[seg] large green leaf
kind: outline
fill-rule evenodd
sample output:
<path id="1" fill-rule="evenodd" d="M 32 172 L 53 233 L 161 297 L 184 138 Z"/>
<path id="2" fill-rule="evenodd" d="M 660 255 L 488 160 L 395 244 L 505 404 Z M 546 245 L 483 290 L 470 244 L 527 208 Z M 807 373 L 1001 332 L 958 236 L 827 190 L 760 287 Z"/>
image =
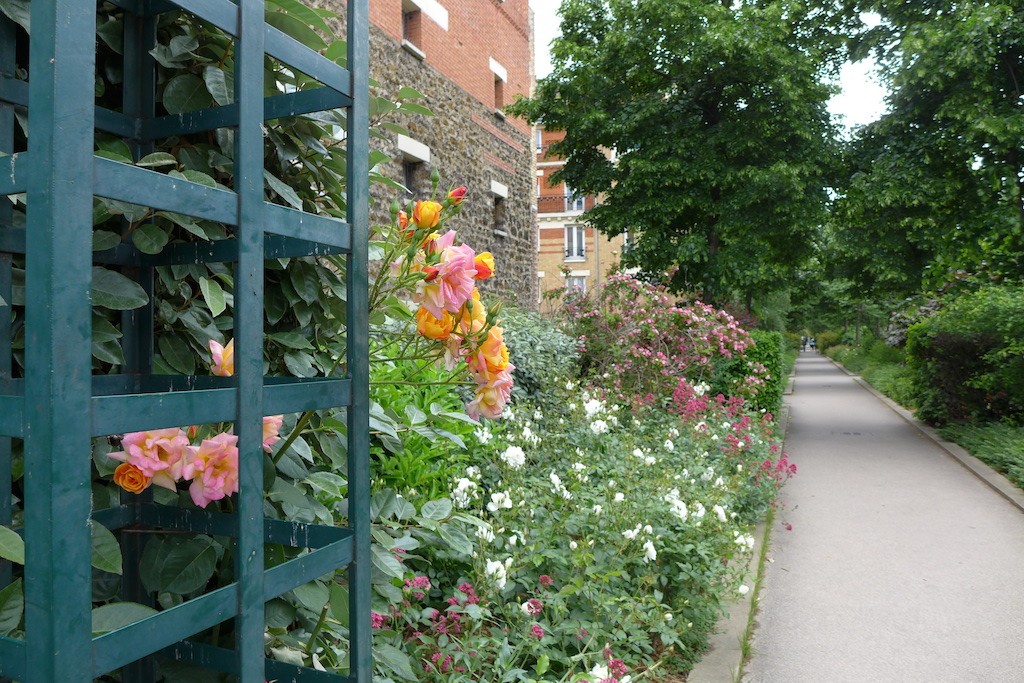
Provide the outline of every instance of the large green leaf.
<path id="1" fill-rule="evenodd" d="M 376 644 L 374 648 L 375 659 L 394 674 L 403 680 L 414 681 L 419 680 L 413 669 L 412 661 L 407 654 L 393 645 L 385 644 Z"/>
<path id="2" fill-rule="evenodd" d="M 121 242 L 121 236 L 117 233 L 111 231 L 101 230 L 97 230 L 93 232 L 92 243 L 92 247 L 93 251 L 101 251 L 117 247 Z"/>
<path id="3" fill-rule="evenodd" d="M 0 0 L 0 10 L 11 19 L 23 27 L 27 33 L 31 33 L 30 28 L 30 0 Z"/>
<path id="4" fill-rule="evenodd" d="M 309 611 L 316 613 L 320 612 L 324 606 L 328 603 L 329 597 L 329 589 L 324 584 L 317 581 L 313 581 L 301 585 L 292 590 L 292 592 L 298 602 Z"/>
<path id="5" fill-rule="evenodd" d="M 213 104 L 213 99 L 203 80 L 194 74 L 181 74 L 171 79 L 167 84 L 164 91 L 162 100 L 165 108 L 171 115 L 194 111 L 208 107 Z"/>
<path id="6" fill-rule="evenodd" d="M 327 47 L 326 42 L 312 28 L 293 16 L 280 12 L 267 12 L 265 16 L 266 23 L 278 29 L 311 49 L 318 51 Z"/>
<path id="7" fill-rule="evenodd" d="M 118 575 L 122 574 L 122 556 L 120 547 L 116 538 L 104 525 L 95 522 L 91 525 L 92 537 L 92 553 L 91 562 L 92 566 L 106 572 Z"/>
<path id="8" fill-rule="evenodd" d="M 447 518 L 451 516 L 453 508 L 451 500 L 447 498 L 443 498 L 426 502 L 421 509 L 421 515 L 428 519 L 439 521 Z"/>
<path id="9" fill-rule="evenodd" d="M 349 593 L 348 588 L 337 583 L 332 583 L 330 587 L 330 594 L 329 603 L 332 616 L 344 627 L 348 627 L 349 623 Z"/>
<path id="10" fill-rule="evenodd" d="M 92 612 L 92 633 L 96 635 L 116 630 L 157 613 L 157 609 L 144 605 L 131 602 L 119 602 L 105 605 L 95 608 Z"/>
<path id="11" fill-rule="evenodd" d="M 0 525 L 0 557 L 15 563 L 24 565 L 25 557 L 24 542 L 20 535 L 6 527 Z"/>
<path id="12" fill-rule="evenodd" d="M 136 247 L 142 252 L 148 254 L 158 254 L 168 242 L 168 236 L 166 232 L 158 226 L 152 223 L 147 223 L 136 228 L 132 233 L 132 240 Z"/>
<path id="13" fill-rule="evenodd" d="M 199 283 L 204 299 L 212 315 L 215 317 L 223 313 L 226 307 L 225 296 L 224 292 L 219 283 L 215 279 L 200 278 Z"/>
<path id="14" fill-rule="evenodd" d="M 404 567 L 394 556 L 391 552 L 387 550 L 378 544 L 373 544 L 371 549 L 372 561 L 373 566 L 375 567 L 388 577 L 401 579 L 404 575 Z"/>
<path id="15" fill-rule="evenodd" d="M 177 165 L 177 159 L 172 155 L 166 152 L 155 152 L 145 156 L 136 163 L 137 167 L 152 168 Z"/>
<path id="16" fill-rule="evenodd" d="M 195 375 L 195 355 L 186 341 L 179 334 L 171 333 L 160 337 L 158 341 L 160 352 L 164 359 L 172 368 L 185 375 Z"/>
<path id="17" fill-rule="evenodd" d="M 24 610 L 23 580 L 19 578 L 7 586 L 0 590 L 0 635 L 6 635 L 17 629 L 20 624 Z"/>
<path id="18" fill-rule="evenodd" d="M 220 105 L 227 105 L 232 103 L 234 98 L 234 92 L 233 77 L 229 76 L 224 70 L 216 66 L 206 66 L 203 71 L 203 79 L 209 92 L 216 103 Z"/>
<path id="19" fill-rule="evenodd" d="M 159 575 L 159 582 L 161 590 L 172 593 L 181 594 L 191 593 L 203 587 L 214 573 L 217 557 L 214 547 L 208 542 L 197 540 L 190 540 L 175 547 L 167 554 Z"/>
<path id="20" fill-rule="evenodd" d="M 114 310 L 129 310 L 141 307 L 149 301 L 146 293 L 139 284 L 119 273 L 100 267 L 92 267 L 92 299 L 93 305 Z"/>

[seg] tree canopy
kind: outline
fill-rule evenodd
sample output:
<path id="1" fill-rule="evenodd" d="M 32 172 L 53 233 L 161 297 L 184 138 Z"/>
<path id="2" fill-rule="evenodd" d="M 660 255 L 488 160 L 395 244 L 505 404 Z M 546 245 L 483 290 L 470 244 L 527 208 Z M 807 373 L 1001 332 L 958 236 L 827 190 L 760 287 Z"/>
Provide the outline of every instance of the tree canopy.
<path id="1" fill-rule="evenodd" d="M 870 290 L 908 293 L 940 284 L 954 271 L 985 272 L 993 277 L 1018 276 L 1024 271 L 1024 55 L 1024 7 L 1018 2 L 957 2 L 936 0 L 908 3 L 892 0 L 863 3 L 863 7 L 880 13 L 882 24 L 861 36 L 858 53 L 874 52 L 890 87 L 889 113 L 859 132 L 849 149 L 850 179 L 835 209 L 835 244 L 848 275 L 858 279 Z"/>
<path id="2" fill-rule="evenodd" d="M 539 83 L 535 97 L 518 101 L 512 111 L 567 135 L 550 150 L 567 161 L 555 178 L 583 192 L 604 195 L 586 219 L 608 235 L 631 233 L 634 246 L 623 255 L 623 265 L 640 267 L 648 275 L 669 271 L 671 288 L 699 292 L 712 301 L 783 286 L 791 271 L 812 252 L 815 232 L 825 216 L 836 132 L 824 107 L 831 93 L 821 76 L 838 65 L 837 33 L 829 30 L 824 11 L 807 2 L 784 0 L 564 0 L 561 10 L 562 34 L 552 45 L 553 72 Z"/>

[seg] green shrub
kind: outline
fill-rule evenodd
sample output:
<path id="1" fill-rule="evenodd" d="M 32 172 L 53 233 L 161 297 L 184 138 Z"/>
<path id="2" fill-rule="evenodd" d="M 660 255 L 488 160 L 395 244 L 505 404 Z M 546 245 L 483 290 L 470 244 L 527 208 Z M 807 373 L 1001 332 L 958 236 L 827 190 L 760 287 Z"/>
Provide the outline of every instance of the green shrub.
<path id="1" fill-rule="evenodd" d="M 901 349 L 888 345 L 884 340 L 875 340 L 869 346 L 865 347 L 868 359 L 874 365 L 901 364 L 905 361 L 905 352 Z"/>
<path id="2" fill-rule="evenodd" d="M 787 373 L 784 366 L 783 353 L 783 335 L 778 332 L 772 332 L 760 330 L 752 330 L 750 334 L 756 344 L 746 351 L 744 361 L 760 363 L 766 368 L 765 382 L 758 394 L 751 402 L 754 408 L 777 415 L 782 401 L 782 396 L 787 382 Z"/>
<path id="3" fill-rule="evenodd" d="M 839 343 L 840 339 L 840 334 L 833 331 L 824 331 L 818 333 L 815 337 L 818 351 L 822 353 L 826 352 L 831 347 Z"/>
<path id="4" fill-rule="evenodd" d="M 891 364 L 869 365 L 862 374 L 863 378 L 881 392 L 901 405 L 910 408 L 915 408 L 914 398 L 915 394 L 910 370 L 905 365 Z"/>
<path id="5" fill-rule="evenodd" d="M 792 332 L 786 332 L 784 335 L 784 339 L 787 349 L 796 351 L 800 350 L 802 343 L 803 335 Z"/>
<path id="6" fill-rule="evenodd" d="M 541 316 L 537 313 L 506 304 L 502 307 L 500 315 L 511 362 L 515 366 L 513 396 L 516 400 L 529 399 L 547 405 L 554 399 L 552 388 L 578 376 L 579 370 L 578 344 L 574 339 L 557 328 L 554 322 Z"/>
<path id="7" fill-rule="evenodd" d="M 907 352 L 921 418 L 938 423 L 976 419 L 1024 419 L 1024 287 L 1019 286 L 992 286 L 962 294 L 933 316 L 913 325 L 908 331 Z"/>

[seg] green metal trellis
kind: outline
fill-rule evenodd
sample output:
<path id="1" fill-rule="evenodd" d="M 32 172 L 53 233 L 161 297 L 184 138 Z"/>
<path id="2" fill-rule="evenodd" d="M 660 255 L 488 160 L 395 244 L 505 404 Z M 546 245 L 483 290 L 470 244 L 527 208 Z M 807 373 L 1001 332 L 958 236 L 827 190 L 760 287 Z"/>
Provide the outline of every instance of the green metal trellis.
<path id="1" fill-rule="evenodd" d="M 265 23 L 263 0 L 108 0 L 125 11 L 123 112 L 105 110 L 94 105 L 96 3 L 80 0 L 32 2 L 28 84 L 15 76 L 15 25 L 0 15 L 0 153 L 0 197 L 26 192 L 27 226 L 14 225 L 10 202 L 0 200 L 0 298 L 12 302 L 12 254 L 26 255 L 25 379 L 11 379 L 11 316 L 0 314 L 0 524 L 11 524 L 12 439 L 24 439 L 25 640 L 0 637 L 0 678 L 39 683 L 91 680 L 119 668 L 125 683 L 154 680 L 153 656 L 167 657 L 235 675 L 242 681 L 371 681 L 370 594 L 367 253 L 368 189 L 368 0 L 348 0 L 348 69 L 338 66 Z M 236 375 L 233 379 L 152 375 L 153 303 L 123 317 L 125 364 L 120 375 L 91 375 L 92 208 L 94 195 L 234 225 L 235 238 L 212 243 L 171 245 L 155 257 L 121 249 L 115 262 L 151 292 L 154 265 L 234 260 Z M 235 582 L 104 635 L 91 636 L 90 523 L 116 530 L 131 526 L 227 536 L 235 539 Z M 125 497 L 117 508 L 91 510 L 89 453 L 94 436 L 232 420 L 239 438 L 240 489 L 233 514 L 160 506 L 147 496 Z M 347 253 L 348 375 L 340 380 L 263 377 L 263 273 L 265 257 Z M 337 528 L 263 518 L 262 416 L 340 406 L 348 409 L 350 527 Z M 348 108 L 346 222 L 265 203 L 263 192 L 263 120 L 340 107 Z M 154 64 L 148 52 L 155 44 L 157 18 L 162 12 L 184 10 L 236 38 L 235 104 L 174 116 L 156 116 Z M 350 595 L 350 677 L 264 659 L 265 601 L 347 564 Z M 229 127 L 236 129 L 235 191 L 211 188 L 93 155 L 94 129 L 112 133 L 127 141 L 138 158 L 152 150 L 153 139 Z M 319 81 L 323 87 L 263 99 L 265 54 Z M 123 534 L 125 600 L 141 600 L 138 534 Z M 229 619 L 235 619 L 236 647 L 229 650 L 196 642 L 189 638 Z M 264 543 L 310 549 L 295 559 L 269 569 L 264 566 Z M 28 150 L 14 155 L 15 107 L 28 108 Z M 0 561 L 0 589 L 11 581 L 10 566 Z"/>

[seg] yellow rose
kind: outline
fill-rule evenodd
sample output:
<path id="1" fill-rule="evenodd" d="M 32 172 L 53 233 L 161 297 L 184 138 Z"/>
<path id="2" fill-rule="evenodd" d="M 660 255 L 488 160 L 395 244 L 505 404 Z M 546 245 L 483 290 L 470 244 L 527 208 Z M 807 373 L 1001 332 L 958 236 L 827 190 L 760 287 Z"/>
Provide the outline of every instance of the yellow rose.
<path id="1" fill-rule="evenodd" d="M 421 306 L 416 314 L 417 328 L 420 334 L 429 339 L 440 341 L 448 339 L 454 327 L 455 323 L 454 317 L 446 311 L 443 311 L 443 317 L 440 319 L 436 318 L 430 311 Z"/>
<path id="2" fill-rule="evenodd" d="M 413 213 L 413 222 L 420 228 L 432 228 L 437 225 L 441 213 L 442 207 L 439 203 L 432 201 L 417 201 Z"/>
<path id="3" fill-rule="evenodd" d="M 474 277 L 477 280 L 484 280 L 493 276 L 495 267 L 495 262 L 493 256 L 490 252 L 483 252 L 475 256 L 474 264 L 476 268 L 476 273 Z"/>

